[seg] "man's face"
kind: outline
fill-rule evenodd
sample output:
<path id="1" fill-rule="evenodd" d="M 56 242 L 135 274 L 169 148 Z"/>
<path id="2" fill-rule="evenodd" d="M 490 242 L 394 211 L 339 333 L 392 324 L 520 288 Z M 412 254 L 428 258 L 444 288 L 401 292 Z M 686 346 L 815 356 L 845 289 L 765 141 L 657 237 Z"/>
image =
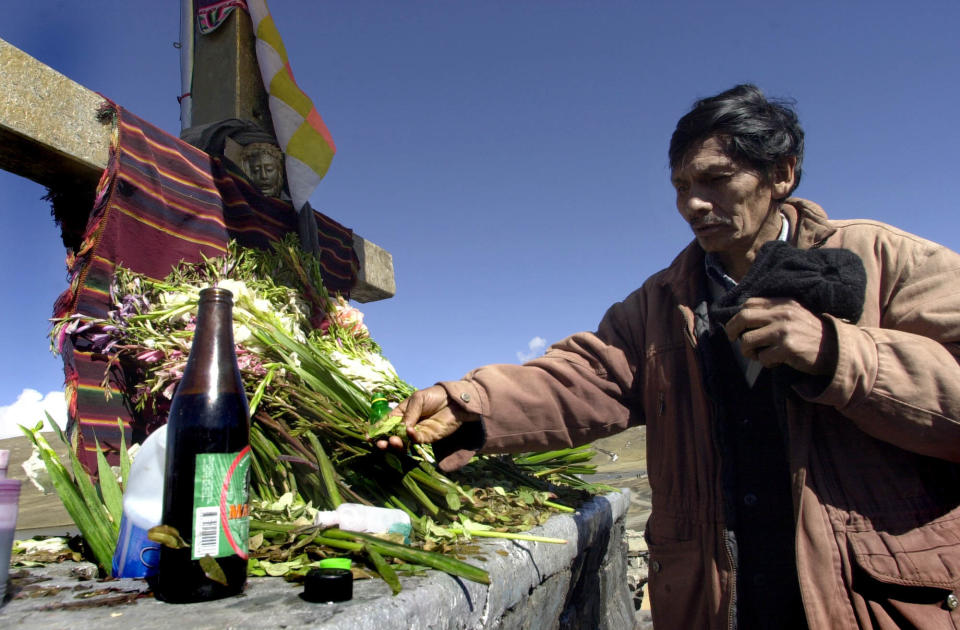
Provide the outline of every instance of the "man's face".
<path id="1" fill-rule="evenodd" d="M 254 143 L 245 149 L 244 168 L 253 183 L 267 197 L 280 197 L 282 192 L 282 174 L 281 165 L 273 155 L 262 147 L 261 143 Z"/>
<path id="2" fill-rule="evenodd" d="M 761 245 L 757 238 L 763 227 L 769 228 L 768 221 L 775 206 L 773 186 L 764 181 L 760 174 L 742 166 L 726 155 L 721 141 L 714 137 L 709 137 L 691 148 L 681 163 L 672 173 L 672 182 L 676 191 L 676 201 L 679 212 L 690 225 L 699 244 L 705 251 L 718 253 L 725 257 L 748 259 L 750 253 Z"/>

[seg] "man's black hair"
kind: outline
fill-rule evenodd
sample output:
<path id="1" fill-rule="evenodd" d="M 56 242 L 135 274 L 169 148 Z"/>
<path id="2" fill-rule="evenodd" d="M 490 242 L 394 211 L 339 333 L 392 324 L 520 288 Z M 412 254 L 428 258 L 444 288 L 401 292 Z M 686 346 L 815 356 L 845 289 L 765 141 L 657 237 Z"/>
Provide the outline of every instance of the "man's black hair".
<path id="1" fill-rule="evenodd" d="M 754 169 L 767 179 L 772 178 L 775 167 L 785 158 L 796 156 L 794 190 L 800 182 L 804 145 L 804 133 L 790 101 L 767 99 L 761 90 L 752 84 L 741 84 L 714 96 L 698 100 L 692 109 L 679 120 L 670 142 L 669 161 L 671 169 L 676 169 L 687 153 L 695 144 L 715 135 L 723 141 L 728 156 L 737 162 Z"/>

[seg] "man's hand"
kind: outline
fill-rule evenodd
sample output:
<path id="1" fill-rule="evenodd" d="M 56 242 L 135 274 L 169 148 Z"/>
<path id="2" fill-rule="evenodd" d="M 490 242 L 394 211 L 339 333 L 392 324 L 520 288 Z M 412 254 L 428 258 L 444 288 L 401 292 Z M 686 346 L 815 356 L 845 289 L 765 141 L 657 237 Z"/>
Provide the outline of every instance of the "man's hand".
<path id="1" fill-rule="evenodd" d="M 801 372 L 814 375 L 833 375 L 837 360 L 837 342 L 833 330 L 824 319 L 814 314 L 792 299 L 780 298 L 754 298 L 745 301 L 740 311 L 727 322 L 725 330 L 730 340 L 740 339 L 742 352 L 747 358 L 757 360 L 767 368 L 779 365 L 787 365 Z"/>
<path id="2" fill-rule="evenodd" d="M 479 420 L 479 415 L 465 411 L 456 404 L 451 405 L 447 392 L 443 387 L 436 385 L 416 392 L 397 406 L 390 415 L 402 415 L 407 434 L 412 441 L 418 443 L 431 443 L 451 435 L 466 422 Z M 391 436 L 388 440 L 377 440 L 377 446 L 382 449 L 392 448 L 401 449 L 405 446 L 398 436 Z"/>

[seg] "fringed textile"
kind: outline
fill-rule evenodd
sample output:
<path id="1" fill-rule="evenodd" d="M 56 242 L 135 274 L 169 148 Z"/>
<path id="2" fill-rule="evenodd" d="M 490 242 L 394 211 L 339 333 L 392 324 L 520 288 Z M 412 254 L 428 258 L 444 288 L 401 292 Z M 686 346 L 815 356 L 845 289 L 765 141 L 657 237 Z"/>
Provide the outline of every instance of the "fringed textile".
<path id="1" fill-rule="evenodd" d="M 112 106 L 117 120 L 109 163 L 100 181 L 95 202 L 80 248 L 67 259 L 71 285 L 56 301 L 54 317 L 63 317 L 78 313 L 95 318 L 107 318 L 112 303 L 110 287 L 116 265 L 120 264 L 154 278 L 164 278 L 179 261 L 194 262 L 226 253 L 228 240 L 236 239 L 242 246 L 264 248 L 298 227 L 297 214 L 289 202 L 263 197 L 230 160 L 213 158 L 123 109 Z M 109 358 L 89 352 L 77 340 L 65 339 L 63 349 L 68 389 L 69 422 L 78 454 L 87 467 L 95 470 L 95 441 L 108 450 L 118 449 L 120 433 L 116 418 L 121 418 L 127 439 L 142 438 L 150 419 L 140 417 L 125 406 L 124 396 L 104 394 L 123 392 L 126 378 L 120 366 L 111 366 L 107 386 L 103 382 Z M 351 230 L 316 212 L 322 272 L 328 291 L 348 295 L 355 281 L 358 267 Z"/>

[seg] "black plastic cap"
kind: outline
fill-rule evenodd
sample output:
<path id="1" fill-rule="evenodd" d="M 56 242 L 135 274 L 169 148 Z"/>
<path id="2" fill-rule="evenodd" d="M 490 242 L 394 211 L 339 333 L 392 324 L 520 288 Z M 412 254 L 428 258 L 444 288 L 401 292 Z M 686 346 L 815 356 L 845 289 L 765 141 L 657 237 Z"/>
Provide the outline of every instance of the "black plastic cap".
<path id="1" fill-rule="evenodd" d="M 302 598 L 307 601 L 316 603 L 348 601 L 352 599 L 352 591 L 353 579 L 351 571 L 347 569 L 340 569 L 320 568 L 309 571 L 305 577 Z"/>

